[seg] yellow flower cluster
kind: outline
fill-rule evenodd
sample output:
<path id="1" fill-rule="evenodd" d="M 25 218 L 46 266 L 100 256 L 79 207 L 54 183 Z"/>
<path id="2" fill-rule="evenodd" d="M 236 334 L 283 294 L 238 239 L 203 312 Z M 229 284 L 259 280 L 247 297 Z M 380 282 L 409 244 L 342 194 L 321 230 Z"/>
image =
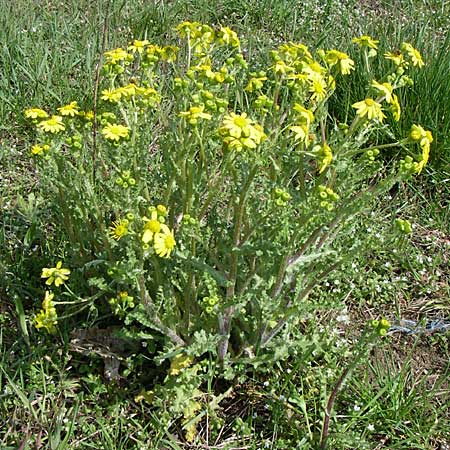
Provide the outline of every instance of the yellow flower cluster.
<path id="1" fill-rule="evenodd" d="M 224 142 L 229 149 L 240 151 L 244 148 L 254 149 L 267 138 L 262 127 L 247 117 L 246 112 L 239 115 L 231 112 L 230 115 L 226 115 L 223 120 L 222 125 L 219 132 L 222 137 Z"/>
<path id="2" fill-rule="evenodd" d="M 42 310 L 35 316 L 34 322 L 36 329 L 45 328 L 48 333 L 52 334 L 56 332 L 57 318 L 58 320 L 56 309 L 53 302 L 54 294 L 46 291 L 44 300 L 42 302 Z"/>
<path id="3" fill-rule="evenodd" d="M 306 45 L 295 43 L 290 43 L 281 45 L 276 51 L 271 51 L 271 56 L 274 62 L 272 69 L 276 76 L 281 79 L 285 78 L 289 81 L 288 86 L 300 92 L 309 92 L 309 99 L 313 102 L 320 102 L 324 100 L 335 87 L 335 81 L 326 68 L 321 65 L 318 61 L 314 60 Z M 323 61 L 330 67 L 336 66 L 339 74 L 348 75 L 354 68 L 354 61 L 345 53 L 335 50 L 317 52 Z"/>
<path id="4" fill-rule="evenodd" d="M 425 130 L 422 126 L 414 124 L 411 129 L 409 136 L 412 141 L 418 143 L 422 151 L 421 158 L 417 165 L 416 170 L 419 175 L 426 164 L 427 164 L 429 157 L 431 143 L 433 142 L 433 138 L 432 134 L 429 130 Z"/>
<path id="5" fill-rule="evenodd" d="M 130 83 L 127 85 L 123 86 L 113 89 L 106 89 L 102 91 L 101 99 L 108 102 L 113 103 L 117 103 L 123 100 L 137 99 L 138 97 L 145 104 L 153 106 L 160 102 L 160 97 L 158 93 L 154 88 L 150 87 L 139 87 L 134 83 Z"/>
<path id="6" fill-rule="evenodd" d="M 204 105 L 200 105 L 198 106 L 194 106 L 190 107 L 188 111 L 184 111 L 179 113 L 179 116 L 182 117 L 186 118 L 191 125 L 195 125 L 197 124 L 199 119 L 211 120 L 212 116 L 212 115 L 208 113 L 204 113 L 205 107 Z"/>
<path id="7" fill-rule="evenodd" d="M 207 52 L 213 44 L 238 48 L 240 47 L 240 42 L 236 33 L 228 27 L 222 27 L 217 31 L 207 25 L 196 22 L 185 21 L 178 25 L 176 29 L 181 37 L 188 40 L 190 46 L 196 54 L 203 54 Z"/>
<path id="8" fill-rule="evenodd" d="M 295 140 L 303 143 L 308 146 L 309 140 L 309 129 L 311 124 L 314 120 L 314 116 L 313 112 L 305 108 L 296 102 L 293 109 L 296 114 L 296 121 L 297 125 L 290 126 L 289 128 L 295 135 Z"/>
<path id="9" fill-rule="evenodd" d="M 404 69 L 408 67 L 410 63 L 415 67 L 422 68 L 425 64 L 419 51 L 410 44 L 403 41 L 401 48 L 402 51 L 392 52 L 386 52 L 384 55 L 386 59 L 393 61 L 395 65 L 399 67 Z"/>
<path id="10" fill-rule="evenodd" d="M 191 79 L 197 78 L 207 83 L 210 83 L 214 85 L 221 84 L 225 82 L 229 83 L 235 79 L 230 75 L 227 67 L 225 66 L 221 67 L 217 72 L 212 69 L 212 64 L 209 58 L 205 58 L 202 60 L 202 64 L 195 65 L 190 68 L 186 73 L 187 77 Z"/>
<path id="11" fill-rule="evenodd" d="M 158 256 L 168 258 L 173 250 L 176 244 L 173 232 L 165 223 L 165 219 L 167 216 L 167 208 L 161 204 L 156 207 L 153 206 L 149 207 L 150 217 L 151 218 L 143 217 L 144 222 L 142 238 L 142 241 L 144 245 L 144 249 L 148 249 L 151 243 L 153 244 L 153 249 Z"/>
<path id="12" fill-rule="evenodd" d="M 317 145 L 313 147 L 313 151 L 318 154 L 317 155 L 319 174 L 323 173 L 325 170 L 331 163 L 333 159 L 333 154 L 331 148 L 326 144 L 323 145 Z"/>
<path id="13" fill-rule="evenodd" d="M 346 54 L 337 50 L 329 50 L 325 52 L 324 59 L 331 67 L 337 65 L 339 71 L 342 75 L 346 75 L 350 74 L 351 70 L 354 70 L 354 61 Z"/>
<path id="14" fill-rule="evenodd" d="M 182 353 L 180 353 L 175 356 L 171 362 L 171 365 L 169 371 L 169 375 L 177 375 L 184 369 L 188 367 L 192 364 L 193 360 L 192 356 L 187 355 Z"/>

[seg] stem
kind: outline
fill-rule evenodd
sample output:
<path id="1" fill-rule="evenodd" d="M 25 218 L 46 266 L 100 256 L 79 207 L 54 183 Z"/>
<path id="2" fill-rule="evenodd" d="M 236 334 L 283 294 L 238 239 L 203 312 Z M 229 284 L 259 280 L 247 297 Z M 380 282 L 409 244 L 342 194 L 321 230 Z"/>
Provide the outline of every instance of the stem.
<path id="1" fill-rule="evenodd" d="M 321 434 L 320 450 L 325 450 L 329 431 L 329 425 L 332 409 L 335 401 L 339 392 L 342 388 L 345 382 L 359 363 L 363 356 L 367 353 L 368 347 L 374 340 L 377 336 L 376 332 L 369 333 L 366 331 L 361 337 L 358 346 L 360 349 L 354 358 L 343 372 L 336 383 L 336 384 L 331 393 L 325 410 L 323 426 Z"/>
<path id="2" fill-rule="evenodd" d="M 306 299 L 309 295 L 313 289 L 320 281 L 337 267 L 338 267 L 341 262 L 340 260 L 329 267 L 322 272 L 318 275 L 314 277 L 314 280 L 309 283 L 298 295 L 295 301 L 289 300 L 285 307 L 288 310 L 285 315 L 283 319 L 280 319 L 274 328 L 268 333 L 266 333 L 265 328 L 261 337 L 261 342 L 260 346 L 261 348 L 265 347 L 270 340 L 277 335 L 280 331 L 287 323 L 291 316 L 296 311 L 289 311 L 289 309 L 293 303 L 298 303 L 302 300 Z"/>
<path id="3" fill-rule="evenodd" d="M 96 66 L 95 75 L 94 87 L 93 102 L 93 114 L 92 147 L 93 181 L 95 182 L 95 166 L 97 154 L 97 111 L 98 91 L 100 76 L 101 63 L 103 55 L 105 50 L 106 44 L 106 39 L 109 10 L 110 6 L 111 0 L 108 0 L 105 11 L 106 11 L 103 23 L 102 31 L 102 35 L 101 52 Z M 104 168 L 105 172 L 106 172 L 105 166 Z"/>
<path id="4" fill-rule="evenodd" d="M 165 325 L 163 323 L 159 317 L 153 302 L 145 286 L 145 282 L 143 276 L 140 276 L 138 280 L 140 295 L 142 303 L 147 310 L 151 319 L 154 323 L 160 330 L 164 334 L 175 344 L 178 346 L 185 346 L 186 344 L 184 340 L 173 330 Z"/>
<path id="5" fill-rule="evenodd" d="M 233 248 L 237 248 L 241 244 L 240 239 L 241 231 L 246 199 L 250 186 L 257 172 L 258 166 L 255 164 L 249 174 L 239 197 L 239 202 L 234 209 L 235 224 L 233 236 Z M 236 308 L 234 305 L 230 305 L 225 309 L 223 313 L 219 315 L 219 332 L 221 336 L 221 342 L 219 343 L 218 352 L 219 360 L 223 362 L 228 350 L 230 328 L 231 326 L 231 320 Z M 226 292 L 226 299 L 227 303 L 230 303 L 235 294 L 237 276 L 238 260 L 238 252 L 232 251 L 228 279 L 228 286 Z"/>

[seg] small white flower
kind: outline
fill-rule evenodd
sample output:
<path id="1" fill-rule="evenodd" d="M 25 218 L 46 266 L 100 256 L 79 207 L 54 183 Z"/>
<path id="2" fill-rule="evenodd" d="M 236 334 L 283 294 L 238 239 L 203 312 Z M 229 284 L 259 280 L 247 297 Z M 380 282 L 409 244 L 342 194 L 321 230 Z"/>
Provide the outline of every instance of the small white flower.
<path id="1" fill-rule="evenodd" d="M 372 432 L 376 429 L 375 428 L 373 424 L 369 424 L 367 427 L 367 430 L 371 432 Z"/>
<path id="2" fill-rule="evenodd" d="M 359 409 L 361 409 L 359 405 L 355 404 L 353 408 L 354 411 L 357 412 L 361 410 Z"/>

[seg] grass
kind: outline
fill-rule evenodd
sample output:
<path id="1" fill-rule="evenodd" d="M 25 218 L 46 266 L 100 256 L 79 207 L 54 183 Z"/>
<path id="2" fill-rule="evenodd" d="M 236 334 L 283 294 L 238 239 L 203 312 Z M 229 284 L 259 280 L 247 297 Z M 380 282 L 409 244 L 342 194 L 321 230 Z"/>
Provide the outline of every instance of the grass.
<path id="1" fill-rule="evenodd" d="M 450 64 L 450 1 L 416 0 L 355 1 L 234 0 L 112 1 L 108 11 L 106 1 L 73 0 L 57 3 L 50 1 L 0 0 L 0 140 L 0 276 L 0 387 L 0 448 L 103 449 L 188 448 L 180 442 L 181 431 L 175 425 L 167 429 L 150 408 L 132 402 L 140 383 L 118 387 L 103 383 L 100 369 L 87 367 L 88 361 L 75 361 L 61 340 L 56 346 L 31 330 L 28 313 L 37 308 L 37 288 L 29 281 L 38 277 L 52 223 L 47 231 L 37 227 L 46 211 L 35 189 L 39 182 L 27 154 L 32 135 L 22 116 L 24 109 L 33 105 L 52 108 L 75 98 L 87 108 L 101 46 L 101 31 L 106 15 L 108 20 L 107 48 L 123 45 L 133 37 L 163 42 L 173 35 L 173 27 L 184 19 L 230 26 L 241 34 L 248 58 L 260 58 L 261 50 L 289 40 L 306 42 L 311 48 L 342 48 L 354 54 L 349 38 L 359 34 L 370 34 L 381 40 L 383 49 L 398 47 L 403 41 L 410 41 L 421 50 L 428 65 L 415 76 L 414 90 L 401 99 L 408 112 L 397 126 L 406 132 L 411 121 L 432 130 L 435 137 L 430 165 L 418 185 L 402 185 L 394 199 L 385 198 L 385 208 L 400 212 L 416 226 L 412 244 L 406 244 L 402 255 L 387 255 L 375 241 L 371 259 L 359 262 L 364 268 L 360 275 L 339 273 L 317 300 L 346 305 L 353 322 L 343 327 L 337 323 L 337 334 L 330 337 L 326 351 L 320 351 L 311 359 L 304 348 L 272 373 L 257 372 L 237 387 L 232 397 L 224 399 L 220 415 L 201 420 L 204 442 L 219 449 L 242 445 L 246 448 L 306 449 L 318 446 L 324 405 L 345 363 L 339 348 L 350 352 L 361 322 L 380 313 L 415 319 L 449 316 L 450 283 L 447 268 L 450 260 L 449 213 L 450 113 L 448 71 Z M 414 338 L 399 336 L 387 342 L 358 371 L 337 399 L 329 439 L 329 448 L 436 449 L 450 442 L 449 351 L 448 334 Z M 345 87 L 350 103 L 364 97 L 361 81 L 350 76 Z M 337 115 L 347 113 L 345 104 L 333 104 Z M 373 228 L 384 226 L 382 212 L 374 220 Z M 332 314 L 320 317 L 324 327 L 333 318 Z M 352 290 L 340 287 L 354 282 Z M 387 259 L 392 266 L 383 268 Z"/>

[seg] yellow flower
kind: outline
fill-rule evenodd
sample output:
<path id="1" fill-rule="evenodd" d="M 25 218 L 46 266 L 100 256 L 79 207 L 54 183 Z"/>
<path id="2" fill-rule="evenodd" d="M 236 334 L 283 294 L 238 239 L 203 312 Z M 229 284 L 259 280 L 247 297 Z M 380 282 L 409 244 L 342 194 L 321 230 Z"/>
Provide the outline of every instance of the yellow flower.
<path id="1" fill-rule="evenodd" d="M 104 54 L 107 60 L 107 63 L 114 64 L 118 64 L 116 63 L 127 59 L 129 59 L 129 55 L 124 49 L 120 48 L 116 48 L 116 49 L 109 51 Z"/>
<path id="2" fill-rule="evenodd" d="M 107 89 L 102 91 L 102 94 L 101 99 L 112 103 L 116 103 L 121 100 L 122 93 L 119 89 Z"/>
<path id="3" fill-rule="evenodd" d="M 261 126 L 248 118 L 246 112 L 239 115 L 232 112 L 229 115 L 225 116 L 220 129 L 219 132 L 224 138 L 224 142 L 229 148 L 233 149 L 240 150 L 244 147 L 253 149 L 259 144 L 267 138 Z"/>
<path id="4" fill-rule="evenodd" d="M 331 66 L 338 64 L 339 70 L 341 74 L 346 75 L 350 74 L 350 70 L 354 70 L 354 61 L 346 54 L 337 50 L 328 50 L 325 55 L 325 61 Z"/>
<path id="5" fill-rule="evenodd" d="M 44 299 L 42 303 L 42 309 L 37 315 L 34 320 L 36 329 L 45 328 L 48 333 L 52 334 L 56 332 L 57 319 L 57 315 L 55 307 L 53 301 L 54 294 L 46 291 Z"/>
<path id="6" fill-rule="evenodd" d="M 31 147 L 31 153 L 34 155 L 43 155 L 44 153 L 44 151 L 48 150 L 50 147 L 47 145 L 42 146 L 37 144 Z"/>
<path id="7" fill-rule="evenodd" d="M 322 146 L 315 146 L 313 150 L 318 151 L 319 173 L 320 174 L 331 164 L 333 157 L 332 151 L 330 147 L 326 144 Z"/>
<path id="8" fill-rule="evenodd" d="M 295 140 L 299 140 L 308 145 L 309 131 L 309 127 L 314 119 L 314 115 L 311 111 L 296 103 L 294 106 L 294 110 L 298 113 L 298 117 L 297 121 L 298 125 L 290 126 L 289 128 L 295 135 Z"/>
<path id="9" fill-rule="evenodd" d="M 150 44 L 148 40 L 134 40 L 133 43 L 128 46 L 128 51 L 132 51 L 134 53 L 136 52 L 141 53 L 143 52 L 145 47 Z"/>
<path id="10" fill-rule="evenodd" d="M 390 110 L 392 114 L 395 121 L 399 121 L 401 114 L 401 109 L 398 98 L 395 94 L 392 94 L 392 100 L 390 106 Z"/>
<path id="11" fill-rule="evenodd" d="M 45 283 L 50 286 L 54 281 L 55 286 L 57 287 L 64 283 L 68 278 L 69 273 L 70 275 L 70 270 L 62 267 L 62 261 L 59 261 L 56 266 L 57 267 L 51 268 L 43 268 L 42 271 L 41 278 L 48 278 Z"/>
<path id="12" fill-rule="evenodd" d="M 144 216 L 143 220 L 145 221 L 143 232 L 142 240 L 146 245 L 153 240 L 155 234 L 160 232 L 161 228 L 161 223 L 158 219 L 158 212 L 159 211 L 155 210 L 151 212 L 150 220 Z"/>
<path id="13" fill-rule="evenodd" d="M 46 120 L 43 121 L 38 124 L 38 128 L 45 132 L 49 132 L 55 134 L 61 131 L 65 131 L 65 126 L 63 122 L 62 117 L 57 115 L 53 115 L 50 119 Z"/>
<path id="14" fill-rule="evenodd" d="M 109 228 L 109 233 L 112 238 L 118 241 L 119 240 L 128 233 L 129 220 L 125 219 L 120 219 L 115 221 L 114 221 Z"/>
<path id="15" fill-rule="evenodd" d="M 373 80 L 371 84 L 371 86 L 384 96 L 387 102 L 390 103 L 393 101 L 392 92 L 393 94 L 393 87 L 390 83 L 386 82 L 381 84 L 379 83 L 375 80 Z"/>
<path id="16" fill-rule="evenodd" d="M 163 48 L 159 50 L 159 54 L 161 58 L 163 61 L 172 62 L 176 61 L 179 48 L 175 46 L 168 45 L 163 47 Z"/>
<path id="17" fill-rule="evenodd" d="M 186 118 L 189 122 L 189 123 L 193 125 L 197 124 L 199 118 L 200 119 L 211 120 L 212 116 L 212 115 L 204 112 L 204 106 L 203 105 L 199 106 L 196 106 L 190 107 L 188 111 L 180 112 L 178 116 Z"/>
<path id="18" fill-rule="evenodd" d="M 183 354 L 184 353 L 180 353 L 175 356 L 171 362 L 171 365 L 169 371 L 169 375 L 177 375 L 184 369 L 190 366 L 193 361 L 193 359 L 191 356 Z"/>
<path id="19" fill-rule="evenodd" d="M 300 122 L 308 127 L 310 126 L 310 125 L 314 120 L 314 116 L 313 112 L 308 109 L 297 103 L 295 103 L 293 108 L 297 114 L 298 118 Z"/>
<path id="20" fill-rule="evenodd" d="M 128 138 L 129 134 L 129 127 L 117 124 L 107 124 L 101 131 L 105 138 L 109 140 L 117 142 L 122 138 Z"/>
<path id="21" fill-rule="evenodd" d="M 295 70 L 294 68 L 286 64 L 286 62 L 282 60 L 277 60 L 274 65 L 273 68 L 274 71 L 277 75 L 278 73 L 283 75 L 287 73 L 294 72 Z"/>
<path id="22" fill-rule="evenodd" d="M 153 245 L 155 252 L 158 256 L 168 258 L 173 250 L 176 244 L 173 233 L 168 226 L 162 223 L 160 227 L 160 232 L 155 233 L 154 238 L 154 245 Z"/>
<path id="23" fill-rule="evenodd" d="M 395 65 L 400 66 L 402 66 L 404 63 L 404 57 L 402 53 L 398 52 L 393 53 L 391 52 L 386 52 L 384 55 L 386 59 L 393 61 Z"/>
<path id="24" fill-rule="evenodd" d="M 91 109 L 90 111 L 86 111 L 84 114 L 84 118 L 88 121 L 90 122 L 91 121 L 94 119 L 94 113 Z"/>
<path id="25" fill-rule="evenodd" d="M 217 39 L 219 43 L 232 46 L 233 47 L 238 47 L 240 46 L 240 42 L 238 37 L 236 33 L 228 27 L 221 27 L 219 32 L 217 34 Z"/>
<path id="26" fill-rule="evenodd" d="M 311 100 L 315 100 L 319 101 L 323 100 L 326 96 L 327 92 L 327 84 L 325 80 L 321 75 L 316 73 L 314 76 L 310 76 L 308 80 L 310 84 L 309 90 L 312 94 L 311 96 Z"/>
<path id="27" fill-rule="evenodd" d="M 410 59 L 413 65 L 413 66 L 417 66 L 421 68 L 425 65 L 423 61 L 422 57 L 419 51 L 412 46 L 411 44 L 405 42 L 403 43 L 402 44 L 402 50 L 406 52 Z"/>
<path id="28" fill-rule="evenodd" d="M 25 111 L 25 117 L 28 118 L 34 119 L 41 118 L 47 118 L 48 116 L 48 114 L 43 110 L 39 108 L 30 108 L 26 110 Z"/>
<path id="29" fill-rule="evenodd" d="M 263 82 L 267 80 L 267 77 L 263 76 L 259 76 L 261 77 L 254 77 L 250 79 L 247 85 L 244 90 L 248 91 L 249 92 L 253 92 L 256 90 L 261 90 L 263 86 Z"/>
<path id="30" fill-rule="evenodd" d="M 422 151 L 421 160 L 417 164 L 417 173 L 420 174 L 423 168 L 427 163 L 429 158 L 430 150 L 431 143 L 433 142 L 433 138 L 432 134 L 429 130 L 425 130 L 422 126 L 414 124 L 411 129 L 410 133 L 410 137 L 413 141 L 418 142 Z"/>
<path id="31" fill-rule="evenodd" d="M 79 114 L 78 106 L 76 101 L 73 101 L 69 104 L 58 108 L 58 110 L 62 116 L 68 116 L 73 117 Z"/>
<path id="32" fill-rule="evenodd" d="M 124 97 L 128 98 L 136 95 L 137 89 L 138 91 L 138 86 L 134 83 L 129 83 L 129 84 L 118 88 L 117 91 L 119 91 Z"/>
<path id="33" fill-rule="evenodd" d="M 357 44 L 361 47 L 367 47 L 376 50 L 378 47 L 379 40 L 375 40 L 371 38 L 371 37 L 367 35 L 363 35 L 358 38 L 353 38 L 352 41 L 353 43 Z"/>
<path id="34" fill-rule="evenodd" d="M 368 120 L 377 119 L 381 122 L 385 117 L 382 111 L 381 105 L 374 100 L 370 98 L 366 98 L 365 100 L 355 103 L 351 106 L 357 109 L 356 113 L 359 117 L 364 118 L 367 114 Z"/>
<path id="35" fill-rule="evenodd" d="M 410 134 L 410 138 L 414 141 L 421 141 L 422 139 L 427 137 L 426 132 L 422 126 L 413 124 L 411 128 Z"/>

